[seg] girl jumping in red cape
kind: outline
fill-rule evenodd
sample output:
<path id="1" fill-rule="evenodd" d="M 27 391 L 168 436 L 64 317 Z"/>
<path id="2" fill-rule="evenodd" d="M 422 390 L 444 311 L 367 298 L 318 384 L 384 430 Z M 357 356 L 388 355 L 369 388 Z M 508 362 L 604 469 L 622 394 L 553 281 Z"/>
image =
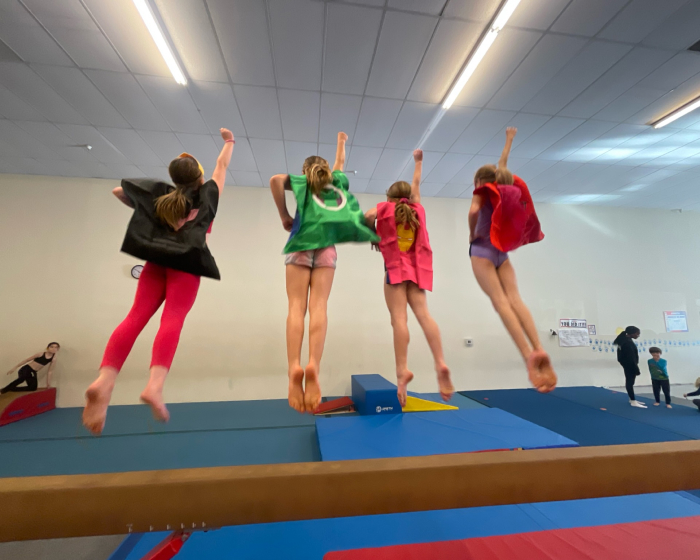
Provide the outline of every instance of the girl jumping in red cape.
<path id="1" fill-rule="evenodd" d="M 506 132 L 506 143 L 497 167 L 493 165 L 485 165 L 478 169 L 474 178 L 475 189 L 469 214 L 470 240 L 470 254 L 473 270 L 478 283 L 488 296 L 525 361 L 530 381 L 539 392 L 549 392 L 556 386 L 557 378 L 547 354 L 542 347 L 532 315 L 522 300 L 519 293 L 514 269 L 508 257 L 508 252 L 525 244 L 540 241 L 543 237 L 530 195 L 526 184 L 507 169 L 507 161 L 517 129 L 510 126 Z"/>

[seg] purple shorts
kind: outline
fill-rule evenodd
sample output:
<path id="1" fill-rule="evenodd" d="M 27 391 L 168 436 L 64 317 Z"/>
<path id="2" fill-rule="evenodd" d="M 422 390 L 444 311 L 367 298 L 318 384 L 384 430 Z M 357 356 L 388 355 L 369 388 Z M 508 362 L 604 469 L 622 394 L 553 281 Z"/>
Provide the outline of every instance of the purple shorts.
<path id="1" fill-rule="evenodd" d="M 336 269 L 337 253 L 334 245 L 314 250 L 302 251 L 287 254 L 285 257 L 285 265 L 292 264 L 307 267 L 311 269 L 325 267 Z"/>
<path id="2" fill-rule="evenodd" d="M 482 238 L 479 238 L 470 245 L 469 253 L 470 257 L 478 257 L 485 258 L 491 261 L 497 270 L 508 258 L 508 254 L 499 250 L 492 244 L 490 240 Z"/>

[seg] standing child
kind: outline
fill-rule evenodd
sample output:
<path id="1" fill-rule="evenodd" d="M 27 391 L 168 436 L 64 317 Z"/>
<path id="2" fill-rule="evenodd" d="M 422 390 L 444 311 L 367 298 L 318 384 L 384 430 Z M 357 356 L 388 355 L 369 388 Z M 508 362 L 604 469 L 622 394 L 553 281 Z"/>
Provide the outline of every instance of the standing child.
<path id="1" fill-rule="evenodd" d="M 518 290 L 515 272 L 507 253 L 525 244 L 540 241 L 543 237 L 526 184 L 507 169 L 507 161 L 517 129 L 510 126 L 506 132 L 506 143 L 497 167 L 493 165 L 485 165 L 477 170 L 474 180 L 475 189 L 468 217 L 470 230 L 470 258 L 476 279 L 483 291 L 487 294 L 525 361 L 530 381 L 539 392 L 549 392 L 556 386 L 557 377 L 551 365 L 549 357 L 542 347 L 532 315 L 522 300 Z"/>
<path id="2" fill-rule="evenodd" d="M 414 376 L 408 368 L 407 359 L 409 339 L 407 305 L 411 307 L 426 337 L 433 356 L 441 397 L 446 401 L 450 399 L 454 391 L 449 370 L 445 362 L 439 328 L 429 312 L 425 290 L 432 291 L 433 282 L 432 255 L 426 224 L 425 210 L 421 204 L 420 187 L 423 153 L 420 149 L 413 152 L 415 166 L 412 184 L 402 181 L 394 183 L 387 192 L 387 202 L 381 203 L 366 213 L 366 222 L 376 229 L 380 237 L 379 248 L 384 258 L 386 272 L 385 276 L 384 291 L 393 329 L 398 395 L 401 406 L 405 406 L 407 398 L 407 386 Z"/>
<path id="3" fill-rule="evenodd" d="M 310 156 L 303 162 L 302 175 L 280 174 L 270 178 L 270 186 L 284 229 L 292 233 L 284 249 L 286 270 L 286 286 L 289 304 L 286 331 L 289 381 L 288 400 L 291 407 L 300 412 L 313 413 L 321 400 L 319 375 L 327 328 L 327 302 L 331 290 L 337 259 L 335 243 L 377 241 L 377 237 L 364 223 L 364 217 L 357 201 L 349 191 L 348 178 L 344 173 L 346 133 L 339 132 L 336 159 L 332 172 L 327 161 L 319 156 Z M 304 324 L 307 308 L 309 312 L 309 360 L 305 369 L 301 367 L 301 349 L 304 333 Z M 286 207 L 285 189 L 293 192 L 297 206 L 295 218 L 291 217 Z"/>
<path id="4" fill-rule="evenodd" d="M 660 390 L 663 390 L 664 395 L 667 408 L 672 408 L 671 404 L 670 385 L 669 377 L 667 369 L 667 361 L 661 358 L 662 352 L 660 348 L 652 346 L 649 350 L 652 358 L 648 360 L 648 365 L 651 377 L 653 391 L 655 399 L 655 406 L 659 406 L 660 402 Z"/>
<path id="5" fill-rule="evenodd" d="M 205 182 L 204 171 L 198 161 L 190 154 L 182 154 L 170 162 L 168 173 L 176 186 L 153 180 L 126 179 L 112 192 L 120 201 L 134 210 L 122 247 L 122 251 L 147 261 L 140 275 L 133 305 L 127 316 L 112 334 L 107 345 L 97 379 L 91 384 L 86 393 L 87 403 L 83 413 L 83 424 L 96 436 L 104 429 L 107 410 L 116 379 L 138 336 L 153 315 L 165 301 L 159 330 L 154 340 L 149 381 L 139 399 L 149 405 L 156 420 L 165 422 L 170 418 L 162 396 L 164 382 L 173 360 L 185 319 L 196 299 L 201 276 L 220 279 L 219 271 L 206 243 L 218 205 L 235 141 L 231 132 L 223 127 L 220 131 L 224 143 L 211 179 Z"/>

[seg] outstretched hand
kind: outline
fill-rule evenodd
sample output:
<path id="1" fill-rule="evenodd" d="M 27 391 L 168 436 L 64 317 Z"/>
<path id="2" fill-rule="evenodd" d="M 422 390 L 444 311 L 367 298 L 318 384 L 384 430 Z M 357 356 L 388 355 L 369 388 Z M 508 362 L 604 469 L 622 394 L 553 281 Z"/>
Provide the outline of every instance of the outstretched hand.
<path id="1" fill-rule="evenodd" d="M 413 153 L 413 157 L 415 162 L 418 162 L 423 160 L 423 151 L 420 149 L 415 149 Z"/>
<path id="2" fill-rule="evenodd" d="M 220 132 L 221 136 L 224 141 L 230 140 L 234 140 L 234 136 L 232 132 L 229 130 L 225 128 L 220 128 Z"/>
<path id="3" fill-rule="evenodd" d="M 344 131 L 343 133 L 342 131 L 338 133 L 338 141 L 345 142 L 347 142 L 348 138 L 348 136 Z"/>
<path id="4" fill-rule="evenodd" d="M 506 132 L 506 138 L 511 139 L 512 139 L 516 136 L 517 132 L 517 128 L 515 127 L 507 127 Z"/>

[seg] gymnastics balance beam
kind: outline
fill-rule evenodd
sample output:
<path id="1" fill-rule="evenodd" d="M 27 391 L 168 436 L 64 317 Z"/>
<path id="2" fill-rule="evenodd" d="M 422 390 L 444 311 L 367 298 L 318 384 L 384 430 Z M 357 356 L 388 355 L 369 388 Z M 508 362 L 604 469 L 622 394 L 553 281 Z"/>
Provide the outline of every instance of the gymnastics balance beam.
<path id="1" fill-rule="evenodd" d="M 223 467 L 81 475 L 8 478 L 0 479 L 0 503 L 5 514 L 0 525 L 0 542 L 169 530 L 212 528 L 235 525 L 497 505 L 567 500 L 697 489 L 700 485 L 697 474 L 700 463 L 700 440 L 646 444 L 458 454 L 368 460 Z"/>

